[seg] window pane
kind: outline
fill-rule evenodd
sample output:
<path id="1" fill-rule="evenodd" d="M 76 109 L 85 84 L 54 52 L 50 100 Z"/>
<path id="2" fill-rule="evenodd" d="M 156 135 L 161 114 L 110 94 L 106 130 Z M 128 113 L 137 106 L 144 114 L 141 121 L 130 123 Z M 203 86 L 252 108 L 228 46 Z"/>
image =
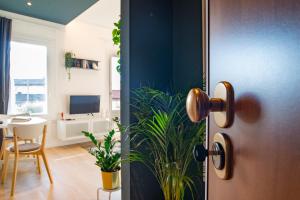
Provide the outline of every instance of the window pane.
<path id="1" fill-rule="evenodd" d="M 112 110 L 120 110 L 120 73 L 116 70 L 118 63 L 119 58 L 115 57 L 112 57 L 111 62 L 111 80 L 112 96 Z"/>
<path id="2" fill-rule="evenodd" d="M 112 63 L 111 66 L 112 67 L 111 72 L 112 90 L 120 91 L 120 74 L 116 69 L 118 65 L 118 62 L 119 58 L 117 57 L 112 57 L 111 62 Z"/>
<path id="3" fill-rule="evenodd" d="M 27 113 L 36 114 L 43 114 L 47 113 L 47 48 L 44 46 L 30 44 L 17 42 L 11 42 L 11 84 L 10 107 L 9 112 L 13 114 Z"/>

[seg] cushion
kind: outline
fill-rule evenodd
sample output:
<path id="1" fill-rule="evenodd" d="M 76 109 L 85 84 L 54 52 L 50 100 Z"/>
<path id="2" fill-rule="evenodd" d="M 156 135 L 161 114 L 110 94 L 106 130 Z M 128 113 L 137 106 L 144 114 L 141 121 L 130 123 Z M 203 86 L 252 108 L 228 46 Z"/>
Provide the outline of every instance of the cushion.
<path id="1" fill-rule="evenodd" d="M 38 150 L 40 148 L 40 144 L 36 143 L 27 143 L 23 144 L 19 144 L 19 146 L 18 144 L 19 152 L 28 152 Z M 11 146 L 10 148 L 9 146 L 9 150 L 12 152 L 14 152 L 14 146 Z"/>

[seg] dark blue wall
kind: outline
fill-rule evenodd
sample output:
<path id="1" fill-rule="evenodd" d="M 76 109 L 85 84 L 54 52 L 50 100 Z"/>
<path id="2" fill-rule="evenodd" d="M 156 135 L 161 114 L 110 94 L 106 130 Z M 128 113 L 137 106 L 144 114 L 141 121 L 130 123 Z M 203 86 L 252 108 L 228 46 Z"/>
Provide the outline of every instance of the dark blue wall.
<path id="1" fill-rule="evenodd" d="M 164 91 L 173 90 L 185 91 L 192 86 L 201 86 L 202 73 L 201 56 L 201 1 L 189 0 L 122 0 L 122 16 L 121 73 L 121 84 L 122 88 L 121 95 L 121 118 L 123 125 L 129 125 L 132 121 L 130 113 L 130 91 L 141 86 L 150 86 Z M 158 200 L 163 199 L 162 194 L 157 182 L 148 169 L 138 164 L 122 165 L 122 200 Z M 122 141 L 122 151 L 123 155 L 127 154 L 130 146 L 123 136 Z"/>
<path id="2" fill-rule="evenodd" d="M 122 90 L 127 90 L 122 92 L 122 97 L 126 96 L 128 102 L 122 102 L 122 119 L 131 115 L 123 112 L 130 112 L 130 108 L 123 108 L 129 106 L 129 100 L 130 92 L 132 89 L 147 85 L 163 90 L 167 89 L 171 86 L 172 80 L 172 12 L 170 8 L 171 0 L 146 0 L 131 0 L 128 5 L 129 13 L 127 13 L 128 21 L 126 21 L 123 27 L 123 31 L 127 32 L 127 37 L 122 39 L 123 44 L 121 49 L 126 48 L 129 54 L 123 55 L 122 62 Z M 130 171 L 130 179 L 130 197 L 125 198 L 123 193 L 123 199 L 140 200 L 147 199 L 157 200 L 162 199 L 162 195 L 156 180 L 150 172 L 143 165 L 137 164 L 131 164 L 129 169 Z M 123 59 L 127 59 L 127 65 L 123 64 Z M 132 120 L 124 122 L 127 123 L 133 122 Z M 126 17 L 123 14 L 122 19 Z M 123 82 L 123 78 L 127 80 Z"/>
<path id="3" fill-rule="evenodd" d="M 173 0 L 173 67 L 173 80 L 175 89 L 183 91 L 186 91 L 193 87 L 197 87 L 202 86 L 202 32 L 202 9 L 201 0 Z"/>
<path id="4" fill-rule="evenodd" d="M 131 0 L 130 15 L 130 83 L 131 88 L 139 87 L 142 85 L 150 85 L 162 89 L 166 89 L 172 82 L 172 11 L 170 8 L 171 0 Z"/>

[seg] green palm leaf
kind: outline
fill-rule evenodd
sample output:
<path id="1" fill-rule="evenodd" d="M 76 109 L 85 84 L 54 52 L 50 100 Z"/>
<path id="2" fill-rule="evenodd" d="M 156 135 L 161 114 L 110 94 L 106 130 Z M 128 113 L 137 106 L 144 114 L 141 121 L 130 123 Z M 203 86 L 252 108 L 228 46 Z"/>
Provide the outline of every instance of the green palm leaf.
<path id="1" fill-rule="evenodd" d="M 205 135 L 205 123 L 196 124 L 192 124 L 188 118 L 185 109 L 185 99 L 183 95 L 179 94 L 173 95 L 149 88 L 144 87 L 138 89 L 133 92 L 132 104 L 131 108 L 135 117 L 136 122 L 130 127 L 132 147 L 136 149 L 131 159 L 142 163 L 150 169 L 157 179 L 162 189 L 166 200 L 180 200 L 184 198 L 184 193 L 186 189 L 191 190 L 192 196 L 195 190 L 193 178 L 190 168 L 193 161 L 192 151 L 195 144 L 204 141 Z M 200 171 L 198 174 L 202 174 Z"/>

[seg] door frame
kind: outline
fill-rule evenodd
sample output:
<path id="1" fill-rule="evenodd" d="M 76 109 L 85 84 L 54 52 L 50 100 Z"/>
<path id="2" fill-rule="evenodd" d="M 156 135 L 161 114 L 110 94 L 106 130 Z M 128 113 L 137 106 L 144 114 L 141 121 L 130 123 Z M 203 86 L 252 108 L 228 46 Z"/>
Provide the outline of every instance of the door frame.
<path id="1" fill-rule="evenodd" d="M 202 0 L 202 53 L 203 63 L 202 61 L 203 69 L 203 78 L 205 81 L 205 86 L 206 92 L 209 96 L 209 39 L 208 41 L 209 31 L 208 15 L 209 13 L 208 6 L 209 0 Z M 209 173 L 208 168 L 209 170 L 208 164 L 209 166 L 209 159 L 206 159 L 205 164 L 205 199 L 207 200 L 208 198 L 208 179 Z M 206 147 L 208 150 L 209 146 L 209 118 L 206 118 Z"/>

